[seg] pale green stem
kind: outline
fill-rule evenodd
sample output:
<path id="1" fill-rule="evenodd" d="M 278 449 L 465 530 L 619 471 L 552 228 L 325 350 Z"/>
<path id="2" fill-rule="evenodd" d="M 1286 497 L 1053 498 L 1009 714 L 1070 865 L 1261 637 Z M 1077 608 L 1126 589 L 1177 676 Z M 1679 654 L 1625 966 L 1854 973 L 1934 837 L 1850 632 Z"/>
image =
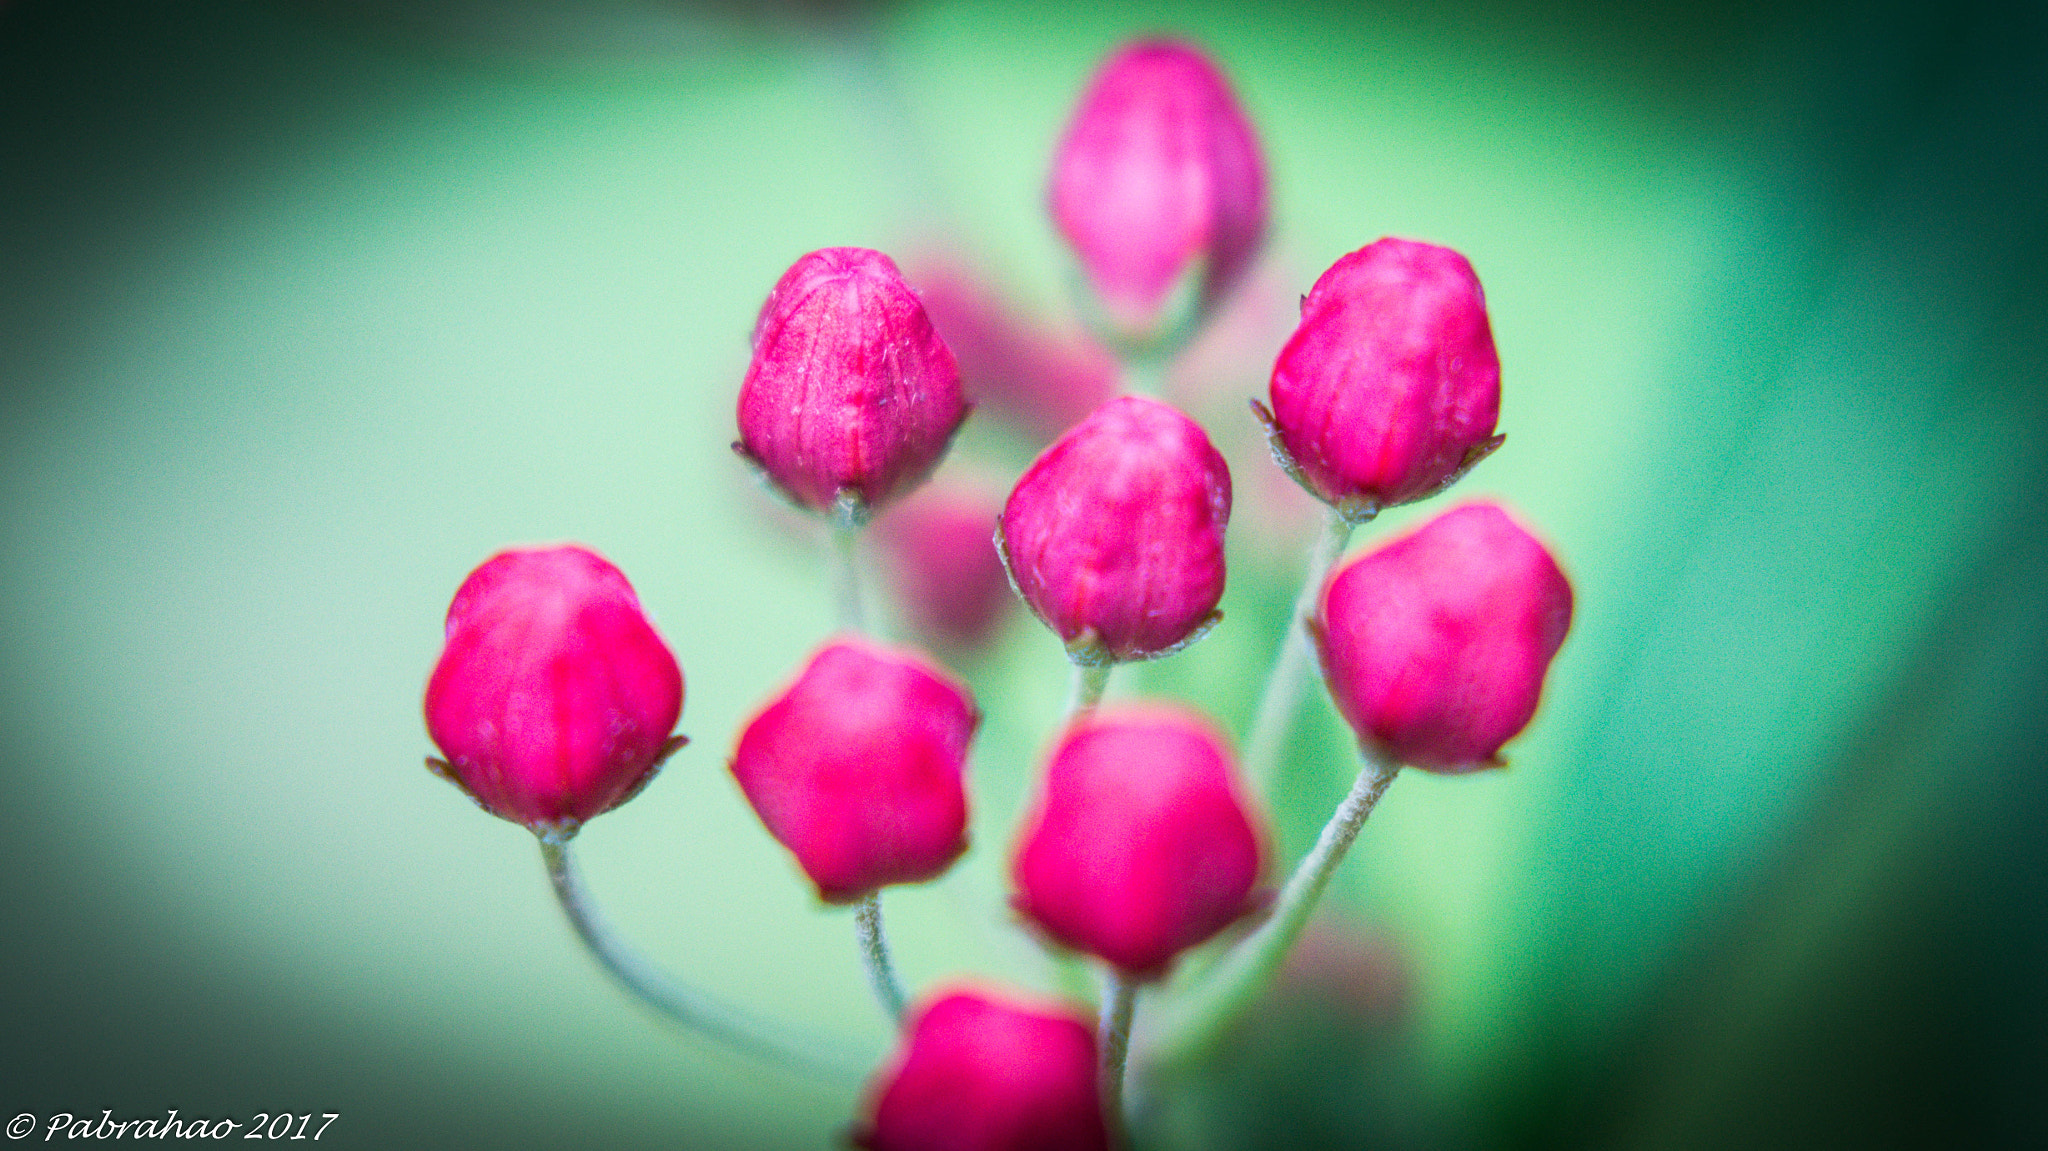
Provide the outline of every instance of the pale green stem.
<path id="1" fill-rule="evenodd" d="M 856 926 L 864 964 L 872 989 L 892 1024 L 900 1026 L 905 1011 L 906 995 L 893 966 L 883 929 L 878 894 L 870 893 L 856 904 Z"/>
<path id="2" fill-rule="evenodd" d="M 1106 1122 L 1114 1145 L 1123 1145 L 1124 1113 L 1124 1082 L 1137 987 L 1136 981 L 1112 968 L 1105 968 L 1098 1020 L 1098 1045 L 1100 1060 L 1100 1094 Z"/>
<path id="3" fill-rule="evenodd" d="M 1353 532 L 1353 523 L 1335 508 L 1327 508 L 1321 530 L 1311 549 L 1305 575 L 1263 691 L 1245 747 L 1244 772 L 1249 784 L 1261 794 L 1269 794 L 1273 777 L 1298 710 L 1300 698 L 1315 654 L 1305 624 L 1315 609 L 1324 582 Z"/>
<path id="4" fill-rule="evenodd" d="M 831 540 L 830 576 L 837 615 L 837 624 L 840 631 L 865 632 L 866 623 L 858 569 L 858 541 L 866 518 L 865 509 L 843 493 L 829 525 Z"/>
<path id="5" fill-rule="evenodd" d="M 1246 1009 L 1269 982 L 1307 922 L 1329 880 L 1400 767 L 1374 750 L 1362 748 L 1363 766 L 1353 786 L 1322 831 L 1316 844 L 1289 877 L 1268 920 L 1226 954 L 1194 989 L 1162 1032 L 1156 1057 L 1170 1063 L 1206 1049 L 1224 1029 Z"/>
<path id="6" fill-rule="evenodd" d="M 568 836 L 556 830 L 540 835 L 542 855 L 553 889 L 573 929 L 591 954 L 624 990 L 668 1019 L 744 1053 L 793 1070 L 843 1083 L 857 1083 L 862 1075 L 860 1060 L 825 1050 L 811 1037 L 794 1035 L 718 1001 L 695 988 L 672 979 L 623 942 L 602 918 L 583 886 L 568 849 Z"/>
<path id="7" fill-rule="evenodd" d="M 1115 665 L 1111 663 L 1098 664 L 1074 662 L 1066 713 L 1068 722 L 1095 708 L 1102 698 Z"/>
<path id="8" fill-rule="evenodd" d="M 1166 373 L 1172 362 L 1172 356 L 1153 352 L 1127 354 L 1122 357 L 1120 385 L 1123 394 L 1140 395 L 1156 398 L 1162 396 Z"/>

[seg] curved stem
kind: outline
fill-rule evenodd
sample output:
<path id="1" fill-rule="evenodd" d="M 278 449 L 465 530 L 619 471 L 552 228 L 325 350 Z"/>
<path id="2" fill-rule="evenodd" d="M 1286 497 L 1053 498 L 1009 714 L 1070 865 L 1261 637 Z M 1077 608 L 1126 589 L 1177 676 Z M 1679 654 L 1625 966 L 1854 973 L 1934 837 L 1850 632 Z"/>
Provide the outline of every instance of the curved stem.
<path id="1" fill-rule="evenodd" d="M 1104 971 L 1102 995 L 1098 1021 L 1098 1045 L 1100 1060 L 1100 1090 L 1105 1119 L 1115 1145 L 1123 1145 L 1124 1081 L 1137 986 L 1136 981 L 1111 967 Z"/>
<path id="2" fill-rule="evenodd" d="M 719 1002 L 692 987 L 670 978 L 623 942 L 604 920 L 585 890 L 568 850 L 567 834 L 551 830 L 540 835 L 541 852 L 552 887 L 573 929 L 591 954 L 625 991 L 667 1018 L 736 1050 L 789 1069 L 842 1083 L 859 1081 L 862 1074 L 858 1060 L 822 1050 L 814 1039 L 783 1033 L 781 1029 Z"/>
<path id="3" fill-rule="evenodd" d="M 1247 782 L 1262 795 L 1269 791 L 1284 745 L 1293 724 L 1314 652 L 1304 625 L 1315 608 L 1323 584 L 1354 530 L 1352 522 L 1335 508 L 1326 508 L 1321 532 L 1311 549 L 1305 576 L 1262 694 L 1245 747 L 1244 769 Z"/>
<path id="4" fill-rule="evenodd" d="M 1158 1054 L 1163 1061 L 1176 1061 L 1205 1049 L 1232 1020 L 1242 1013 L 1269 982 L 1306 923 L 1329 880 L 1400 767 L 1373 749 L 1361 748 L 1363 766 L 1352 787 L 1318 837 L 1316 844 L 1290 875 L 1268 920 L 1225 955 L 1185 1002 L 1183 1008 L 1163 1031 Z"/>
<path id="5" fill-rule="evenodd" d="M 883 930 L 878 893 L 870 893 L 856 904 L 856 927 L 865 968 L 873 991 L 893 1025 L 900 1026 L 906 1005 L 905 992 L 895 971 Z"/>

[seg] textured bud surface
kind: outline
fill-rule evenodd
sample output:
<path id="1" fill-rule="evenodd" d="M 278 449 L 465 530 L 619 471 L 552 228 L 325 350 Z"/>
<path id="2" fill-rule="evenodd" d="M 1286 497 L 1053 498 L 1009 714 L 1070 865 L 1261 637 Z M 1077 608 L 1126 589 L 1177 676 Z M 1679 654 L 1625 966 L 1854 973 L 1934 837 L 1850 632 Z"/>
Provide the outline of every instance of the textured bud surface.
<path id="1" fill-rule="evenodd" d="M 913 1010 L 907 1022 L 905 1045 L 870 1091 L 870 1119 L 854 1135 L 855 1144 L 870 1151 L 1107 1151 L 1109 1140 L 1100 1102 L 1095 1038 L 1087 1022 L 1063 1010 L 1015 1003 L 981 992 L 955 989 L 940 994 Z"/>
<path id="2" fill-rule="evenodd" d="M 1002 509 L 993 494 L 941 479 L 909 496 L 885 513 L 874 525 L 875 541 L 886 560 L 904 611 L 917 631 L 952 649 L 974 649 L 989 640 L 1014 602 L 1008 580 L 989 535 Z"/>
<path id="3" fill-rule="evenodd" d="M 1201 300 L 1213 303 L 1241 277 L 1260 247 L 1267 220 L 1266 177 L 1256 136 L 1221 73 L 1196 49 L 1173 41 L 1149 40 L 1127 45 L 1105 63 L 1082 99 L 1056 150 L 1049 201 L 1054 221 L 1075 251 L 1102 304 L 1119 327 L 1134 335 L 1154 328 L 1176 283 L 1191 272 L 1200 275 Z"/>
<path id="4" fill-rule="evenodd" d="M 830 513 L 844 492 L 871 509 L 919 482 L 936 466 L 967 411 L 954 358 L 931 325 L 922 306 L 887 256 L 863 248 L 832 248 L 804 255 L 783 275 L 764 304 L 755 328 L 753 357 L 738 398 L 739 449 L 797 504 Z"/>
<path id="5" fill-rule="evenodd" d="M 427 687 L 424 706 L 429 735 L 447 759 L 439 768 L 490 812 L 535 829 L 568 829 L 624 801 L 645 782 L 665 752 L 682 705 L 683 681 L 674 658 L 644 616 L 634 591 L 618 569 L 587 549 L 567 547 L 501 552 L 476 569 L 460 586 L 446 616 L 446 645 Z"/>
<path id="6" fill-rule="evenodd" d="M 1497 765 L 1497 750 L 1526 726 L 1536 709 L 1546 671 L 1571 625 L 1572 590 L 1547 550 L 1494 504 L 1473 504 L 1442 514 L 1414 533 L 1361 556 L 1335 572 L 1324 588 L 1315 631 L 1331 696 L 1361 740 L 1378 745 L 1403 764 L 1453 773 Z"/>
<path id="7" fill-rule="evenodd" d="M 852 903 L 884 885 L 926 881 L 944 872 L 966 849 L 967 804 L 963 782 L 965 758 L 978 717 L 965 689 L 912 653 L 886 648 L 859 637 L 841 637 L 816 652 L 796 681 L 745 727 L 730 764 L 734 777 L 774 838 L 791 850 L 826 902 Z"/>
<path id="8" fill-rule="evenodd" d="M 1002 544 L 1013 579 L 1026 602 L 1079 656 L 1086 651 L 1122 661 L 1167 654 L 1194 638 L 1210 620 L 1225 586 L 1224 535 L 1232 503 L 1228 467 L 1197 424 L 1170 406 L 1147 398 L 1129 396 L 1110 401 L 1050 446 L 1017 481 L 1000 520 Z"/>
<path id="9" fill-rule="evenodd" d="M 1264 853 L 1223 737 L 1197 715 L 1158 705 L 1119 705 L 1087 713 L 1065 731 L 1052 753 L 1034 809 L 1026 819 L 1012 867 L 1016 908 L 1060 942 L 1103 959 L 1135 978 L 1161 978 L 1177 954 L 1210 938 L 1251 909 Z"/>
<path id="10" fill-rule="evenodd" d="M 1426 497 L 1445 486 L 1492 448 L 1499 403 L 1499 366 L 1480 284 L 1467 259 L 1447 248 L 1388 237 L 1341 258 L 1319 278 L 1303 302 L 1301 322 L 1276 359 L 1271 378 L 1271 424 L 1303 483 L 1332 505 L 1351 499 L 1374 511 Z"/>

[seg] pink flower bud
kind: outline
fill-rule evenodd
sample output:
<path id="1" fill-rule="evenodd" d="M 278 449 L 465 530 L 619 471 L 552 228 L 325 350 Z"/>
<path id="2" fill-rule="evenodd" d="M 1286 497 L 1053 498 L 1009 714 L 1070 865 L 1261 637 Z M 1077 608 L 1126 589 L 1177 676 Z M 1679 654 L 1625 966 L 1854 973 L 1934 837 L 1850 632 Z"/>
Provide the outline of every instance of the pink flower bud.
<path id="1" fill-rule="evenodd" d="M 950 649 L 971 650 L 988 642 L 1015 601 L 999 556 L 989 537 L 1002 508 L 995 496 L 977 487 L 941 479 L 900 501 L 875 521 L 874 536 L 908 619 L 916 630 Z"/>
<path id="2" fill-rule="evenodd" d="M 1141 341 L 1174 318 L 1161 314 L 1184 279 L 1195 279 L 1203 308 L 1216 302 L 1248 268 L 1263 239 L 1267 218 L 1266 178 L 1258 140 L 1223 76 L 1197 49 L 1174 41 L 1150 40 L 1127 45 L 1102 65 L 1058 145 L 1051 179 L 1050 206 L 1055 223 L 1073 247 L 1111 322 L 1125 337 Z"/>
<path id="3" fill-rule="evenodd" d="M 627 800 L 649 780 L 661 760 L 683 741 L 669 739 L 682 707 L 683 681 L 677 662 L 644 616 L 634 591 L 620 570 L 587 549 L 568 547 L 501 552 L 476 569 L 459 588 L 446 616 L 446 646 L 427 686 L 424 707 L 429 734 L 447 759 L 428 763 L 487 810 L 539 832 L 571 833 L 583 822 Z"/>
<path id="4" fill-rule="evenodd" d="M 1451 249 L 1388 237 L 1341 258 L 1319 278 L 1302 304 L 1302 321 L 1277 358 L 1271 375 L 1271 412 L 1261 409 L 1278 457 L 1303 486 L 1360 521 L 1387 507 L 1423 499 L 1449 485 L 1501 443 L 1494 433 L 1499 403 L 1499 367 L 1480 284 L 1467 259 Z"/>
<path id="5" fill-rule="evenodd" d="M 979 718 L 965 689 L 912 653 L 886 648 L 856 636 L 845 636 L 818 650 L 795 682 L 746 725 L 731 761 L 732 774 L 774 838 L 790 850 L 827 903 L 851 903 L 888 884 L 922 882 L 942 874 L 966 849 L 967 803 L 962 780 L 967 748 Z"/>
<path id="6" fill-rule="evenodd" d="M 906 1023 L 904 1046 L 870 1089 L 869 1120 L 854 1132 L 854 1144 L 870 1151 L 1106 1151 L 1110 1145 L 1099 1094 L 1096 1041 L 1086 1021 L 1060 1008 L 1018 1003 L 977 991 L 955 988 L 914 1007 Z"/>
<path id="7" fill-rule="evenodd" d="M 1224 534 L 1232 502 L 1228 467 L 1197 424 L 1168 405 L 1146 398 L 1126 395 L 1104 405 L 1044 451 L 1016 483 L 1003 512 L 998 540 L 1018 592 L 1082 663 L 1150 658 L 1170 653 L 1193 641 L 1214 622 L 1225 582 Z"/>
<path id="8" fill-rule="evenodd" d="M 1033 436 L 1039 444 L 1047 443 L 1118 393 L 1118 363 L 1112 355 L 1077 332 L 1053 329 L 1033 322 L 956 264 L 936 261 L 918 273 L 921 296 L 933 323 L 957 358 L 965 388 L 977 412 L 992 413 Z"/>
<path id="9" fill-rule="evenodd" d="M 1016 908 L 1058 941 L 1101 958 L 1136 978 L 1162 978 L 1177 954 L 1212 937 L 1252 908 L 1264 853 L 1224 739 L 1203 718 L 1159 705 L 1114 705 L 1085 714 L 1067 729 L 1052 753 L 1035 807 L 1026 820 L 1012 868 Z"/>
<path id="10" fill-rule="evenodd" d="M 937 464 L 967 412 L 954 357 L 932 327 L 920 302 L 887 255 L 860 248 L 831 248 L 804 255 L 782 276 L 762 308 L 754 334 L 754 355 L 738 399 L 739 450 L 798 505 L 829 514 L 845 497 L 857 519 L 923 480 Z"/>
<path id="11" fill-rule="evenodd" d="M 1572 589 L 1546 549 L 1495 505 L 1474 503 L 1441 515 L 1418 530 L 1347 563 L 1327 581 L 1313 626 L 1332 698 L 1361 740 L 1379 747 L 1400 762 L 1434 771 L 1458 772 L 1499 765 L 1497 750 L 1525 727 L 1536 710 L 1546 670 L 1570 628 Z"/>

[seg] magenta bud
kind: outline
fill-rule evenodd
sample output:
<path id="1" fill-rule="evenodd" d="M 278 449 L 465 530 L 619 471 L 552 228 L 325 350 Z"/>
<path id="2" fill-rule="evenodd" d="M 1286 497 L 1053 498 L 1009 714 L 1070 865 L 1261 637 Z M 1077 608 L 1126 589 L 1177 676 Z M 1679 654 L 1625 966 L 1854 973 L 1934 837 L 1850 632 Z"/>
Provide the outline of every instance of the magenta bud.
<path id="1" fill-rule="evenodd" d="M 853 903 L 884 885 L 927 881 L 943 873 L 966 849 L 967 802 L 962 781 L 968 745 L 979 719 L 967 690 L 911 652 L 890 649 L 856 636 L 844 636 L 817 650 L 795 682 L 752 719 L 741 735 L 730 766 L 735 779 L 773 837 L 791 851 L 827 903 Z"/>
<path id="2" fill-rule="evenodd" d="M 874 524 L 874 536 L 908 620 L 916 631 L 953 650 L 971 650 L 989 642 L 1014 602 L 1009 582 L 989 535 L 1002 509 L 994 495 L 972 487 L 940 479 L 889 508 Z"/>
<path id="3" fill-rule="evenodd" d="M 1200 307 L 1212 306 L 1247 271 L 1263 239 L 1267 221 L 1266 175 L 1256 135 L 1221 72 L 1196 48 L 1169 40 L 1146 40 L 1124 46 L 1101 67 L 1067 127 L 1056 151 L 1050 186 L 1050 207 L 1054 222 L 1072 246 L 1112 326 L 1126 339 L 1143 342 L 1174 318 L 1164 314 L 1177 289 L 1191 279 Z"/>
<path id="4" fill-rule="evenodd" d="M 844 502 L 857 520 L 924 479 L 938 463 L 967 413 L 955 360 L 893 262 L 881 253 L 859 248 L 831 248 L 801 257 L 780 279 L 763 306 L 755 328 L 753 358 L 741 389 L 737 411 L 741 440 L 734 446 L 798 505 L 830 514 Z"/>
<path id="5" fill-rule="evenodd" d="M 1473 504 L 1442 514 L 1414 532 L 1345 564 L 1326 583 L 1314 629 L 1331 696 L 1360 739 L 1402 763 L 1438 772 L 1460 772 L 1499 765 L 1498 749 L 1527 725 L 1537 707 L 1544 677 L 1571 624 L 1573 591 L 1548 551 L 1495 504 Z"/>
<path id="6" fill-rule="evenodd" d="M 1251 910 L 1263 863 L 1262 844 L 1224 738 L 1204 719 L 1179 709 L 1158 705 L 1111 705 L 1083 715 L 1066 730 L 1053 750 L 1034 809 L 1025 821 L 1012 868 L 1016 909 L 1056 941 L 1105 960 L 1133 978 L 1162 979 L 1178 953 L 1207 940 Z"/>
<path id="7" fill-rule="evenodd" d="M 1200 636 L 1214 621 L 1225 583 L 1224 535 L 1232 503 L 1228 467 L 1198 424 L 1167 404 L 1130 395 L 1108 402 L 1046 449 L 1016 483 L 1002 515 L 998 538 L 1012 579 L 1024 600 L 1065 642 L 1078 663 L 1144 659 L 1172 653 Z"/>
<path id="8" fill-rule="evenodd" d="M 1270 380 L 1271 411 L 1260 410 L 1281 463 L 1305 487 L 1358 522 L 1388 507 L 1419 500 L 1442 490 L 1498 446 L 1499 366 L 1480 284 L 1467 259 L 1451 249 L 1387 237 L 1343 257 L 1321 276 L 1303 301 L 1300 325 L 1279 353 Z"/>
<path id="9" fill-rule="evenodd" d="M 854 1132 L 853 1142 L 868 1151 L 1106 1151 L 1110 1144 L 1100 1099 L 1095 1035 L 1086 1021 L 1061 1007 L 1021 1003 L 974 990 L 952 988 L 913 1008 L 906 1022 L 904 1044 L 869 1090 L 869 1119 Z"/>
<path id="10" fill-rule="evenodd" d="M 665 756 L 683 741 L 669 737 L 680 715 L 684 685 L 678 664 L 645 617 L 632 587 L 618 569 L 590 550 L 567 546 L 502 552 L 475 569 L 458 589 L 446 616 L 446 645 L 427 686 L 424 708 L 429 735 L 446 758 L 428 763 L 492 813 L 540 832 L 567 835 L 588 819 L 624 802 L 644 786 Z"/>

